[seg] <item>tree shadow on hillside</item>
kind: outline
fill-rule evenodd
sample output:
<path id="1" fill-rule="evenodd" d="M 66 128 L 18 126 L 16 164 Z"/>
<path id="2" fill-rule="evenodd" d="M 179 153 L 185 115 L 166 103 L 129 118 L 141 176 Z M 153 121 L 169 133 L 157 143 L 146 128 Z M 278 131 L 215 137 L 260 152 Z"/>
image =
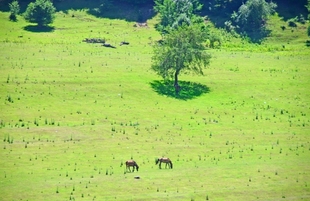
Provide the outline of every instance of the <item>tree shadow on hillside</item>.
<path id="1" fill-rule="evenodd" d="M 133 4 L 135 3 L 130 3 L 118 1 L 113 2 L 110 7 L 101 12 L 99 11 L 100 6 L 102 2 L 97 0 L 67 0 L 65 1 L 52 1 L 55 7 L 57 12 L 62 12 L 68 14 L 70 10 L 74 10 L 85 11 L 89 14 L 99 18 L 104 18 L 125 20 L 129 22 L 145 22 L 149 19 L 153 18 L 156 14 L 153 9 L 154 3 L 149 3 L 138 5 Z M 0 0 L 0 11 L 7 12 L 10 10 L 8 4 L 13 0 Z M 24 13 L 29 3 L 34 0 L 25 0 L 19 1 L 20 9 L 20 13 Z"/>
<path id="2" fill-rule="evenodd" d="M 261 44 L 265 38 L 269 36 L 271 32 L 271 30 L 265 29 L 263 28 L 262 30 L 252 31 L 253 30 L 245 32 L 239 33 L 244 37 L 249 39 L 249 42 L 259 44 Z"/>
<path id="3" fill-rule="evenodd" d="M 101 11 L 100 12 L 99 5 L 93 8 L 88 10 L 88 14 L 90 14 L 100 18 L 118 19 L 125 20 L 129 22 L 145 22 L 149 19 L 153 18 L 156 14 L 153 9 L 153 5 L 151 4 L 137 6 L 129 3 L 121 2 L 116 5 L 114 5 L 110 6 L 107 10 Z"/>
<path id="4" fill-rule="evenodd" d="M 202 95 L 203 94 L 211 92 L 208 86 L 193 82 L 185 81 L 179 81 L 179 85 L 181 86 L 181 90 L 178 95 L 177 93 L 176 95 L 173 81 L 168 81 L 160 80 L 162 81 L 156 80 L 152 81 L 154 82 L 150 82 L 150 84 L 153 90 L 159 94 L 165 96 L 172 98 L 183 100 L 188 100 L 193 99 Z"/>
<path id="5" fill-rule="evenodd" d="M 50 26 L 44 26 L 32 25 L 28 25 L 23 28 L 23 29 L 30 32 L 39 32 L 37 33 L 44 32 L 53 32 L 55 28 L 56 27 Z"/>
<path id="6" fill-rule="evenodd" d="M 147 4 L 138 6 L 133 4 L 124 2 L 120 2 L 114 3 L 106 8 L 107 7 L 101 8 L 105 10 L 100 10 L 100 6 L 101 2 L 99 1 L 76 0 L 72 0 L 72 2 L 55 2 L 54 5 L 56 7 L 57 11 L 61 11 L 67 14 L 69 13 L 69 10 L 85 10 L 89 14 L 94 16 L 100 18 L 116 19 L 125 20 L 129 22 L 144 22 L 154 17 L 155 13 L 153 10 L 153 4 Z"/>
<path id="7" fill-rule="evenodd" d="M 277 6 L 276 10 L 280 17 L 282 17 L 284 21 L 294 18 L 297 16 L 303 15 L 306 19 L 307 15 L 307 10 L 306 6 L 307 4 L 307 0 L 290 1 L 288 0 L 277 0 L 273 1 L 277 4 Z"/>

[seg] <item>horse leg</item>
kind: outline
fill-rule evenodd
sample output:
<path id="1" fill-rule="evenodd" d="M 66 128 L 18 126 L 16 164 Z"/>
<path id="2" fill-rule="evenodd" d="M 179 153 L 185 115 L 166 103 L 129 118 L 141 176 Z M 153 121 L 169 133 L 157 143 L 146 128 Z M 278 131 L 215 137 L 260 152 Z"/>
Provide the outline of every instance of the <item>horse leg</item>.
<path id="1" fill-rule="evenodd" d="M 161 160 L 159 164 L 159 169 L 161 169 Z"/>

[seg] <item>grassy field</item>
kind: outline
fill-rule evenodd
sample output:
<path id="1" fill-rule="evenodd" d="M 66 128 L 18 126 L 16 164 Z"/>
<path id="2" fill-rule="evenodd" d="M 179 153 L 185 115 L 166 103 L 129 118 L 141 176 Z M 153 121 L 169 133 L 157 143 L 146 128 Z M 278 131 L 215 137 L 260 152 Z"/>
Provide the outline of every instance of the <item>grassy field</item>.
<path id="1" fill-rule="evenodd" d="M 37 30 L 35 26 L 27 23 L 20 17 L 18 22 L 8 22 L 8 13 L 0 12 L 0 49 L 0 100 L 1 141 L 0 162 L 0 200 L 310 200 L 310 194 L 310 106 L 310 74 L 309 69 L 310 51 L 304 43 L 307 39 L 305 25 L 283 31 L 279 27 L 286 23 L 275 15 L 270 22 L 271 34 L 261 45 L 250 44 L 226 34 L 223 48 L 210 50 L 213 57 L 210 66 L 204 71 L 206 76 L 181 75 L 180 79 L 185 89 L 176 98 L 170 85 L 166 86 L 156 74 L 150 70 L 153 42 L 161 38 L 154 28 L 156 17 L 148 21 L 148 27 L 134 27 L 134 22 L 113 19 L 97 18 L 80 11 L 71 10 L 67 13 L 58 12 L 52 28 L 42 31 Z M 173 169 L 160 169 L 155 164 L 155 158 L 163 156 L 170 157 L 174 165 Z M 86 38 L 103 38 L 117 48 L 107 48 L 100 45 L 81 42 Z M 132 157 L 140 166 L 139 172 L 127 173 L 123 163 Z M 119 46 L 120 41 L 129 41 L 129 45 Z"/>

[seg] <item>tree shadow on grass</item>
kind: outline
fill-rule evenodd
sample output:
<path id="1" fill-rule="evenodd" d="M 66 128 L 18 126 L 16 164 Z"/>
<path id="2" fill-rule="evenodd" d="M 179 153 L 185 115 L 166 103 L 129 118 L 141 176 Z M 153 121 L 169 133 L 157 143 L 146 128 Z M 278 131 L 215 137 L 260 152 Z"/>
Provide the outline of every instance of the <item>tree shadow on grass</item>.
<path id="1" fill-rule="evenodd" d="M 27 31 L 34 32 L 50 32 L 54 31 L 55 27 L 51 26 L 44 26 L 32 25 L 28 25 L 23 28 L 23 29 Z"/>
<path id="2" fill-rule="evenodd" d="M 181 91 L 177 94 L 175 93 L 174 82 L 172 81 L 168 81 L 160 80 L 162 81 L 156 80 L 150 83 L 150 84 L 154 91 L 161 95 L 162 95 L 173 98 L 183 100 L 189 100 L 197 97 L 200 96 L 205 93 L 209 93 L 210 91 L 209 87 L 206 86 L 199 83 L 192 82 L 186 81 L 179 81 L 179 85 L 181 86 Z"/>
<path id="3" fill-rule="evenodd" d="M 260 44 L 262 43 L 264 39 L 270 35 L 271 31 L 272 30 L 264 29 L 262 30 L 256 30 L 258 31 L 249 30 L 247 31 L 245 36 L 249 38 L 249 42 Z"/>

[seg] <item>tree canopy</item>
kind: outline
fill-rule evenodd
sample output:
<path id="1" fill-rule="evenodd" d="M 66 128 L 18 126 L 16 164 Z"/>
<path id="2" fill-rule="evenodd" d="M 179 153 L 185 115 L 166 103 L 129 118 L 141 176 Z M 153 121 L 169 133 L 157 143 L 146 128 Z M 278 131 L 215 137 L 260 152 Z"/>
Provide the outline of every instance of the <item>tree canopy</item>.
<path id="1" fill-rule="evenodd" d="M 37 23 L 39 27 L 40 26 L 45 26 L 53 22 L 53 21 L 55 17 L 55 12 L 56 10 L 53 4 L 50 0 L 37 0 L 34 2 L 29 3 L 25 12 L 24 16 L 26 21 L 33 23 Z"/>
<path id="2" fill-rule="evenodd" d="M 157 31 L 163 33 L 167 32 L 169 28 L 174 28 L 181 25 L 185 23 L 188 25 L 192 22 L 197 20 L 198 19 L 196 15 L 195 16 L 195 12 L 201 9 L 202 7 L 198 0 L 155 0 L 155 3 L 154 10 L 160 14 L 160 22 L 156 26 Z"/>
<path id="3" fill-rule="evenodd" d="M 211 56 L 205 50 L 205 46 L 202 44 L 205 42 L 207 35 L 207 30 L 201 28 L 200 24 L 194 24 L 189 26 L 185 25 L 180 26 L 175 29 L 171 29 L 168 34 L 164 34 L 163 42 L 155 45 L 154 50 L 154 55 L 152 58 L 153 63 L 151 68 L 159 75 L 165 79 L 174 79 L 174 85 L 176 88 L 176 93 L 179 93 L 178 77 L 181 72 L 192 72 L 203 75 L 203 68 L 209 64 Z"/>
<path id="4" fill-rule="evenodd" d="M 13 21 L 17 21 L 17 16 L 20 11 L 20 7 L 18 1 L 14 0 L 13 2 L 9 4 L 10 12 L 10 14 L 9 19 Z"/>
<path id="5" fill-rule="evenodd" d="M 264 0 L 247 0 L 245 4 L 243 4 L 239 7 L 238 12 L 233 14 L 233 18 L 238 25 L 239 25 L 241 29 L 245 31 L 249 31 L 249 30 L 253 31 L 261 30 L 265 26 L 267 19 L 268 16 L 272 14 L 277 6 L 276 4 L 272 2 L 268 3 Z"/>
<path id="6" fill-rule="evenodd" d="M 159 12 L 160 17 L 160 21 L 156 28 L 161 33 L 163 38 L 161 43 L 154 44 L 154 55 L 152 58 L 152 69 L 159 75 L 166 79 L 174 79 L 174 85 L 177 95 L 181 89 L 178 83 L 178 77 L 181 72 L 193 72 L 199 74 L 203 74 L 203 68 L 208 65 L 211 57 L 205 50 L 204 42 L 208 39 L 208 29 L 205 24 L 203 18 L 195 14 L 195 12 L 201 9 L 202 5 L 196 0 L 155 0 L 156 5 L 154 7 L 157 12 Z"/>

